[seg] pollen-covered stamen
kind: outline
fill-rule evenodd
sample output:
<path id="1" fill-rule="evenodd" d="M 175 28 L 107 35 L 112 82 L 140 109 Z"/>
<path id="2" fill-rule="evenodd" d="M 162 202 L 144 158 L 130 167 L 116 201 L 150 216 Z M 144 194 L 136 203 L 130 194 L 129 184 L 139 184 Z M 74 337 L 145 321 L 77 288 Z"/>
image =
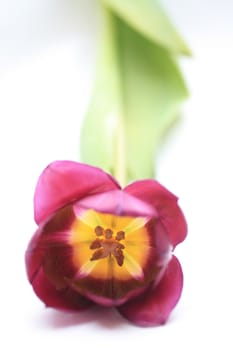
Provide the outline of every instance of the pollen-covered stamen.
<path id="1" fill-rule="evenodd" d="M 124 261 L 124 255 L 122 250 L 123 248 L 118 247 L 114 250 L 113 254 L 116 259 L 119 266 L 122 266 Z"/>
<path id="2" fill-rule="evenodd" d="M 116 235 L 116 240 L 121 241 L 119 240 L 125 239 L 125 232 L 123 231 L 118 231 Z"/>
<path id="3" fill-rule="evenodd" d="M 90 260 L 92 261 L 107 257 L 108 256 L 108 252 L 105 251 L 104 248 L 99 248 L 101 249 L 96 250 L 93 254 Z"/>
<path id="4" fill-rule="evenodd" d="M 100 226 L 96 226 L 94 231 L 95 231 L 96 236 L 102 236 L 104 233 L 104 228 Z"/>
<path id="5" fill-rule="evenodd" d="M 90 261 L 99 260 L 97 259 L 102 259 L 109 256 L 114 256 L 119 266 L 122 266 L 124 261 L 124 255 L 122 249 L 126 248 L 125 247 L 122 243 L 118 242 L 125 238 L 125 234 L 124 231 L 119 231 L 115 234 L 114 238 L 114 233 L 112 229 L 109 228 L 105 229 L 104 228 L 100 226 L 96 226 L 95 231 L 94 229 L 95 234 L 100 238 L 95 239 L 90 245 L 89 248 L 93 250 L 97 249 L 96 250 L 92 255 L 90 259 Z"/>
<path id="6" fill-rule="evenodd" d="M 90 248 L 91 249 L 96 249 L 101 248 L 101 240 L 97 238 L 96 240 L 91 243 Z"/>
<path id="7" fill-rule="evenodd" d="M 111 229 L 107 229 L 104 231 L 104 235 L 106 239 L 108 239 L 112 238 L 113 234 L 113 231 Z"/>

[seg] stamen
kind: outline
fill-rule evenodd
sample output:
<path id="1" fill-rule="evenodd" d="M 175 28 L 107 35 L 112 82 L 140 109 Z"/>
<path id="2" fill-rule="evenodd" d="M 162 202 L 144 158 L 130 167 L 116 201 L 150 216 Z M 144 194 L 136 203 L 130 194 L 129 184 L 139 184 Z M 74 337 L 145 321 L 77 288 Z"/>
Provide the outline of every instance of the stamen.
<path id="1" fill-rule="evenodd" d="M 119 249 L 124 249 L 126 247 L 122 244 L 120 243 L 118 243 L 117 247 L 121 248 Z"/>
<path id="2" fill-rule="evenodd" d="M 92 242 L 89 248 L 92 249 L 96 249 L 101 248 L 101 240 L 97 238 L 96 240 Z"/>
<path id="3" fill-rule="evenodd" d="M 108 239 L 112 238 L 113 232 L 111 229 L 107 229 L 103 232 L 105 233 L 105 238 Z"/>
<path id="4" fill-rule="evenodd" d="M 104 248 L 99 248 L 101 249 L 96 250 L 93 254 L 90 260 L 92 260 L 90 261 L 96 260 L 107 257 L 108 256 L 108 252 L 105 251 Z"/>
<path id="5" fill-rule="evenodd" d="M 116 259 L 117 262 L 119 266 L 122 266 L 124 261 L 124 255 L 120 247 L 116 247 L 113 253 L 113 254 Z"/>
<path id="6" fill-rule="evenodd" d="M 94 230 L 96 235 L 99 236 L 103 235 L 104 231 L 103 227 L 99 226 L 96 226 L 95 230 Z"/>
<path id="7" fill-rule="evenodd" d="M 115 239 L 119 241 L 123 239 L 125 239 L 125 232 L 123 231 L 118 231 L 116 235 L 116 238 Z"/>
<path id="8" fill-rule="evenodd" d="M 112 229 L 109 228 L 105 229 L 104 228 L 100 226 L 96 226 L 94 231 L 97 237 L 101 238 L 97 238 L 91 243 L 89 247 L 91 250 L 95 250 L 92 255 L 90 259 L 90 261 L 92 261 L 108 257 L 109 256 L 114 256 L 118 265 L 122 267 L 124 260 L 124 254 L 122 250 L 126 247 L 122 243 L 118 242 L 125 238 L 125 232 L 123 231 L 118 231 L 114 238 L 113 235 L 114 233 Z"/>

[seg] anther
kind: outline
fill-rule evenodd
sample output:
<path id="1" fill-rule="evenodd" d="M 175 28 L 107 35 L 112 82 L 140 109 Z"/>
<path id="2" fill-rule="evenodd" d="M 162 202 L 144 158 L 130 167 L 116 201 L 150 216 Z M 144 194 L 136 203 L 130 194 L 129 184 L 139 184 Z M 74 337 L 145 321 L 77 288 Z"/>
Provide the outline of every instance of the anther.
<path id="1" fill-rule="evenodd" d="M 119 241 L 123 239 L 125 239 L 125 232 L 123 231 L 118 231 L 116 235 L 116 238 L 115 239 Z"/>
<path id="2" fill-rule="evenodd" d="M 118 231 L 115 235 L 112 229 L 109 228 L 105 229 L 104 228 L 100 226 L 96 226 L 94 230 L 95 233 L 97 237 L 90 245 L 89 247 L 91 250 L 95 250 L 92 255 L 90 259 L 90 261 L 92 261 L 102 259 L 112 255 L 113 256 L 115 257 L 116 261 L 119 266 L 122 266 L 124 262 L 124 256 L 123 249 L 125 249 L 125 246 L 119 242 L 125 238 L 125 232 L 123 231 Z"/>
<path id="3" fill-rule="evenodd" d="M 103 250 L 105 249 L 101 248 L 97 250 L 93 253 L 93 254 L 90 260 L 91 261 L 98 260 L 104 258 L 108 256 L 108 253 Z"/>
<path id="4" fill-rule="evenodd" d="M 103 235 L 104 231 L 104 229 L 100 226 L 96 226 L 94 231 L 95 231 L 96 236 L 100 236 Z"/>
<path id="5" fill-rule="evenodd" d="M 104 232 L 106 240 L 107 239 L 111 239 L 113 234 L 113 231 L 110 229 L 106 229 Z"/>
<path id="6" fill-rule="evenodd" d="M 98 238 L 92 242 L 89 248 L 92 249 L 97 249 L 101 247 L 101 240 L 99 240 Z"/>
<path id="7" fill-rule="evenodd" d="M 122 266 L 124 261 L 124 255 L 120 247 L 116 247 L 113 253 L 113 254 L 119 266 Z"/>

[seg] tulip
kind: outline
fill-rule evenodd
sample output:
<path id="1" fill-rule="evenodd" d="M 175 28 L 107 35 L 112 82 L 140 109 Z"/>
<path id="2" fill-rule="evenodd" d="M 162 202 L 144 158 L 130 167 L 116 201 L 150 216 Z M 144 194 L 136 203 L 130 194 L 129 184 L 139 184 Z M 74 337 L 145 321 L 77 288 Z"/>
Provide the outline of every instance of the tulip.
<path id="1" fill-rule="evenodd" d="M 70 161 L 55 161 L 42 172 L 36 187 L 34 199 L 34 216 L 38 227 L 27 248 L 25 256 L 27 276 L 37 296 L 49 307 L 65 310 L 83 310 L 95 304 L 116 308 L 123 316 L 133 323 L 140 326 L 151 326 L 165 323 L 180 297 L 183 284 L 183 276 L 180 264 L 173 252 L 176 245 L 185 239 L 187 231 L 186 221 L 175 196 L 155 180 L 140 180 L 132 183 L 122 189 L 113 177 L 96 167 Z"/>

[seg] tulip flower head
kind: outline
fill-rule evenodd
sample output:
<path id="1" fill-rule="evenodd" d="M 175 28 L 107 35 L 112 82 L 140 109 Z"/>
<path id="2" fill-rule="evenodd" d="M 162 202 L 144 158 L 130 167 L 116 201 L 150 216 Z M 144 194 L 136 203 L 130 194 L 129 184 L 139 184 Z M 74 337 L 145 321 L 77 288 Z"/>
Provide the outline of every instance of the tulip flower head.
<path id="1" fill-rule="evenodd" d="M 36 294 L 47 306 L 59 309 L 82 310 L 95 304 L 114 307 L 127 319 L 140 326 L 151 326 L 165 323 L 180 297 L 183 284 L 183 276 L 181 267 L 173 252 L 176 245 L 185 239 L 187 228 L 183 214 L 177 203 L 177 198 L 155 180 L 143 180 L 134 182 L 122 189 L 114 178 L 100 169 L 84 164 L 68 161 L 58 161 L 49 165 L 40 176 L 36 187 L 34 200 L 35 210 L 35 220 L 38 225 L 38 229 L 29 243 L 26 253 L 26 265 L 28 278 Z"/>

